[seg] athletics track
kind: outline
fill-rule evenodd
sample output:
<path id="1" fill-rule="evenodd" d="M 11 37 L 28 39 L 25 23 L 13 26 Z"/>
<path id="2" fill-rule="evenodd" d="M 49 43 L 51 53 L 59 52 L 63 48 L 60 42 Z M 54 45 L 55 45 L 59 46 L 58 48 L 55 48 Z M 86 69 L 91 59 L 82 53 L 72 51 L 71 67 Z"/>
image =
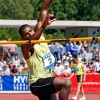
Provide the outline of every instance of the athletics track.
<path id="1" fill-rule="evenodd" d="M 30 93 L 0 93 L 0 100 L 40 100 L 38 98 Z M 85 100 L 100 100 L 100 93 L 85 93 L 85 95 L 87 99 Z M 75 93 L 71 93 L 68 100 L 72 100 L 71 97 L 75 95 Z M 80 98 L 81 96 L 81 94 L 80 94 L 78 98 Z M 58 94 L 56 94 L 57 96 L 58 98 Z M 58 100 L 58 99 L 57 98 L 57 100 Z M 78 100 L 79 100 L 80 99 L 78 99 Z"/>

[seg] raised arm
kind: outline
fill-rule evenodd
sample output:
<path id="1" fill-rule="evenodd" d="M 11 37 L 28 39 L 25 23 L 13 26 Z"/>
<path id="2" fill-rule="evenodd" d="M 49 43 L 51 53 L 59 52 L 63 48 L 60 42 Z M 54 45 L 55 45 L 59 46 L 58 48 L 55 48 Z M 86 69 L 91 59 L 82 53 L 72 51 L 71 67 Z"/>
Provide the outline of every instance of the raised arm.
<path id="1" fill-rule="evenodd" d="M 50 17 L 52 17 L 52 14 L 49 14 L 46 18 L 42 25 L 41 26 L 35 33 L 36 34 L 32 34 L 34 35 L 30 37 L 29 40 L 38 40 L 39 39 L 41 35 L 44 31 L 46 27 L 47 26 L 51 24 L 53 22 L 57 20 L 57 18 L 55 18 L 51 20 Z"/>
<path id="2" fill-rule="evenodd" d="M 45 18 L 46 19 L 48 11 L 50 6 L 51 0 L 44 0 L 42 4 L 40 13 L 36 26 L 34 28 L 35 32 L 36 31 L 41 27 L 44 22 Z"/>
<path id="3" fill-rule="evenodd" d="M 31 36 L 29 39 L 30 40 L 38 40 L 39 39 L 41 34 L 42 34 L 45 29 L 47 25 L 49 25 L 54 21 L 57 19 L 55 18 L 51 20 L 50 18 L 51 14 L 49 14 L 46 18 L 44 22 L 40 28 L 33 34 Z M 27 44 L 26 45 L 22 45 L 21 47 L 23 55 L 25 59 L 28 59 L 31 55 L 29 51 L 29 50 L 34 48 L 33 47 L 34 44 L 29 44 L 31 45 Z M 33 50 L 33 51 L 34 51 L 35 50 Z"/>

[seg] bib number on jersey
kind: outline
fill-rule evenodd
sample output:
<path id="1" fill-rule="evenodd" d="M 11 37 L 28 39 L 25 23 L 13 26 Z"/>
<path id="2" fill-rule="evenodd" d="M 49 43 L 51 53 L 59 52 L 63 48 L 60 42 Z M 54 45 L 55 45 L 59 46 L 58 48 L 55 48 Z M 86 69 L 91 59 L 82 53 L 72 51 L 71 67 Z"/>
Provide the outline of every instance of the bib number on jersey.
<path id="1" fill-rule="evenodd" d="M 55 58 L 54 57 L 51 53 L 50 51 L 49 53 L 43 56 L 43 58 L 45 65 L 45 69 L 47 70 L 53 67 L 55 62 Z"/>

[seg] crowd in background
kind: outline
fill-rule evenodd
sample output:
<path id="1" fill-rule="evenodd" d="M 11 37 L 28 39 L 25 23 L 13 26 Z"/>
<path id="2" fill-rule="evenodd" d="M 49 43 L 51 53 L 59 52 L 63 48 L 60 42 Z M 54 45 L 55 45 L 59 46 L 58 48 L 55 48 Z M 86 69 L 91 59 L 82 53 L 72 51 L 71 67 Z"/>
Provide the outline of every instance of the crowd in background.
<path id="1" fill-rule="evenodd" d="M 78 42 L 71 42 L 67 43 L 65 47 L 59 43 L 57 42 L 49 44 L 49 47 L 52 53 L 56 59 L 56 63 L 53 69 L 54 73 L 59 76 L 60 75 L 65 75 L 73 73 L 74 69 L 73 69 L 69 66 L 71 66 L 72 59 L 77 57 L 79 61 L 83 63 L 86 69 L 86 72 L 89 73 L 100 73 L 100 59 L 99 52 L 97 47 L 94 47 L 92 51 L 90 52 L 88 52 L 88 42 L 86 41 L 82 42 L 80 41 Z"/>
<path id="2" fill-rule="evenodd" d="M 0 75 L 4 76 L 5 75 L 10 75 L 14 76 L 15 75 L 24 74 L 22 71 L 25 70 L 26 71 L 25 74 L 29 74 L 28 73 L 28 67 L 26 62 L 24 58 L 22 58 L 22 63 L 20 58 L 19 60 L 19 58 L 20 54 L 19 56 L 17 52 L 16 54 L 15 48 L 17 48 L 17 45 L 15 44 L 11 44 L 7 45 L 1 45 L 1 47 L 7 47 L 7 54 L 5 58 L 4 53 L 1 57 L 0 55 Z M 7 41 L 11 41 L 10 37 Z"/>
<path id="3" fill-rule="evenodd" d="M 62 75 L 62 74 L 66 76 L 66 75 L 70 74 L 75 70 L 70 67 L 71 65 L 71 61 L 77 56 L 79 61 L 85 64 L 83 65 L 87 67 L 86 68 L 87 73 L 100 73 L 100 59 L 99 52 L 97 47 L 94 47 L 92 51 L 90 52 L 92 53 L 88 52 L 88 42 L 86 41 L 82 42 L 80 41 L 78 42 L 72 42 L 66 43 L 66 46 L 64 46 L 60 43 L 56 42 L 52 42 L 49 46 L 51 53 L 54 55 L 55 59 L 55 65 L 52 69 L 56 76 L 57 75 Z M 10 45 L 5 45 L 8 49 L 8 57 L 9 58 L 5 59 L 2 57 L 1 56 L 0 63 L 0 75 L 11 75 L 15 76 L 14 75 L 22 74 L 23 70 L 27 71 L 24 73 L 27 74 L 28 74 L 28 67 L 26 62 L 24 58 L 22 58 L 22 63 L 19 58 L 20 54 L 19 56 L 15 51 L 15 47 L 16 49 L 17 45 L 8 44 Z M 11 39 L 8 39 L 8 41 L 11 41 Z"/>

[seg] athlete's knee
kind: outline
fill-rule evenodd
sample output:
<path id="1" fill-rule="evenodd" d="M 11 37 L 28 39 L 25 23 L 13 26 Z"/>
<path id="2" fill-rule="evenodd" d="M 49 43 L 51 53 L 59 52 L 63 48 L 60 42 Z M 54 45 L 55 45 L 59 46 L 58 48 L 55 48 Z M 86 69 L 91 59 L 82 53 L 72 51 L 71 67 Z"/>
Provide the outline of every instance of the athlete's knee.
<path id="1" fill-rule="evenodd" d="M 70 79 L 65 79 L 65 83 L 64 83 L 66 88 L 71 88 L 72 87 L 72 83 Z"/>

